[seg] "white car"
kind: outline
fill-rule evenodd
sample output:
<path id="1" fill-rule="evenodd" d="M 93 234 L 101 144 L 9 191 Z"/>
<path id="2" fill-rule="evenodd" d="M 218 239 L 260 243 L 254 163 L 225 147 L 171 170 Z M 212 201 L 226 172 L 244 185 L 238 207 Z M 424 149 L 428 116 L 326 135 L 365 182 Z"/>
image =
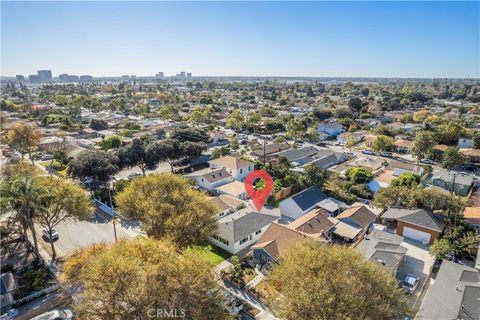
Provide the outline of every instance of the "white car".
<path id="1" fill-rule="evenodd" d="M 371 150 L 369 149 L 365 149 L 367 150 L 363 150 L 362 153 L 365 154 L 370 155 L 374 155 L 374 152 Z"/>
<path id="2" fill-rule="evenodd" d="M 48 230 L 44 229 L 42 232 L 44 238 L 45 238 L 49 241 L 53 241 L 58 240 L 59 236 L 58 232 L 56 230 L 52 230 L 51 235 L 50 234 Z"/>
<path id="3" fill-rule="evenodd" d="M 73 316 L 73 315 L 72 311 L 68 309 L 63 309 L 65 310 L 53 310 L 42 314 L 38 316 L 31 319 L 32 320 L 71 320 Z"/>
<path id="4" fill-rule="evenodd" d="M 404 279 L 401 283 L 402 288 L 408 293 L 413 293 L 415 290 L 419 282 L 419 277 L 417 277 L 411 274 L 407 274 Z"/>
<path id="5" fill-rule="evenodd" d="M 421 162 L 419 163 L 428 164 L 434 164 L 434 161 L 429 159 L 423 159 L 419 161 Z"/>

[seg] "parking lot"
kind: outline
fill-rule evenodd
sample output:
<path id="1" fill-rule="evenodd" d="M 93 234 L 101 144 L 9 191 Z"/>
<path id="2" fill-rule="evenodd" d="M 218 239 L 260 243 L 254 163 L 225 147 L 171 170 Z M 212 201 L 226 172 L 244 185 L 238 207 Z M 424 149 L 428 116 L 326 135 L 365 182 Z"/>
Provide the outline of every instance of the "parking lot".
<path id="1" fill-rule="evenodd" d="M 430 279 L 430 272 L 434 263 L 434 257 L 431 256 L 428 251 L 428 246 L 424 246 L 419 242 L 404 238 L 403 244 L 401 245 L 407 249 L 405 260 L 403 265 L 398 274 L 398 279 L 403 279 L 407 274 L 411 274 L 420 278 L 417 288 L 411 296 L 411 302 L 413 306 L 416 303 L 424 288 L 424 283 Z"/>
<path id="2" fill-rule="evenodd" d="M 112 221 L 104 217 L 97 213 L 93 219 L 89 221 L 82 221 L 62 223 L 55 227 L 55 229 L 59 235 L 59 239 L 55 241 L 55 248 L 59 257 L 67 256 L 79 248 L 83 248 L 96 243 L 111 243 L 115 241 L 114 229 Z M 125 223 L 116 222 L 117 239 L 132 239 L 140 234 L 138 229 Z M 50 244 L 44 239 L 40 239 L 44 248 L 49 252 L 50 250 Z"/>

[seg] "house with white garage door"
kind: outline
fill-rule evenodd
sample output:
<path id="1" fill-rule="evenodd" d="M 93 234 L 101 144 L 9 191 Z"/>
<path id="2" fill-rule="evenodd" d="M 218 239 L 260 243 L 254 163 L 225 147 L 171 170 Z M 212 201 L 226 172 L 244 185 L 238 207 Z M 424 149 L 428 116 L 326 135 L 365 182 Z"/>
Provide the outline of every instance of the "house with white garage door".
<path id="1" fill-rule="evenodd" d="M 405 238 L 415 240 L 427 244 L 431 244 L 438 238 L 445 228 L 445 223 L 442 215 L 436 214 L 424 209 L 389 208 L 381 217 L 383 223 L 390 226 L 390 228 L 394 229 L 396 234 L 404 237 Z"/>

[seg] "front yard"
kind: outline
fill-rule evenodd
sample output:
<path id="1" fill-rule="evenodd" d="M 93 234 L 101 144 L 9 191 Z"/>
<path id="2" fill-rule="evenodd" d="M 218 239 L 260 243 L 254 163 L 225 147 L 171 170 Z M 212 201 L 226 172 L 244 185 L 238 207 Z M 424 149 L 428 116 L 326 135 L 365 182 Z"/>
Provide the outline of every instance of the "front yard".
<path id="1" fill-rule="evenodd" d="M 47 169 L 50 167 L 50 168 L 54 170 L 60 175 L 64 177 L 68 176 L 67 175 L 67 166 L 63 165 L 56 160 L 53 161 L 53 164 L 51 160 L 47 160 L 49 161 L 44 161 L 39 163 L 39 164 Z"/>
<path id="2" fill-rule="evenodd" d="M 223 261 L 227 259 L 232 255 L 220 248 L 213 245 L 208 245 L 206 246 L 193 246 L 188 249 L 198 254 L 208 261 L 211 266 L 213 267 L 219 264 Z"/>

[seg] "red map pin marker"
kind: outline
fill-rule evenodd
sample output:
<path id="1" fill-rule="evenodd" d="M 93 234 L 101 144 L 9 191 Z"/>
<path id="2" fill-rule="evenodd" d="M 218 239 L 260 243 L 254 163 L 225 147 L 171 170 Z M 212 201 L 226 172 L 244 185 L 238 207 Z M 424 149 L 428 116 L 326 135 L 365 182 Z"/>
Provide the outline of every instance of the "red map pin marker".
<path id="1" fill-rule="evenodd" d="M 272 190 L 273 186 L 273 180 L 271 176 L 267 172 L 263 170 L 255 170 L 248 174 L 245 180 L 245 188 L 248 194 L 252 200 L 258 212 L 260 212 Z M 261 190 L 255 190 L 253 183 L 258 179 L 263 179 L 265 182 L 265 187 Z"/>

